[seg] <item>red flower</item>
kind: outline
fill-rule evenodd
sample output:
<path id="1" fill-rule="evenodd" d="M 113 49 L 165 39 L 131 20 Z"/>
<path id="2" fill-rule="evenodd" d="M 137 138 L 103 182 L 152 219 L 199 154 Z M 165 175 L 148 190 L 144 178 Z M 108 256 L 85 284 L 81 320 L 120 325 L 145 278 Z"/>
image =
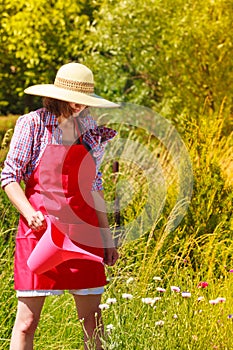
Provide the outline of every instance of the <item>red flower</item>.
<path id="1" fill-rule="evenodd" d="M 199 282 L 198 287 L 199 288 L 206 288 L 208 285 L 208 283 L 206 282 Z"/>

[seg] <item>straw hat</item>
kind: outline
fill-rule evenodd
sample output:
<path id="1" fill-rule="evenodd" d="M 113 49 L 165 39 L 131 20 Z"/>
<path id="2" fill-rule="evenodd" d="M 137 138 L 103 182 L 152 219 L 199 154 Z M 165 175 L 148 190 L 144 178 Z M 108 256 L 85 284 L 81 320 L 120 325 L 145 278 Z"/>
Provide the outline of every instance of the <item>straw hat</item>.
<path id="1" fill-rule="evenodd" d="M 77 103 L 93 107 L 101 107 L 110 108 L 119 107 L 119 105 L 109 101 L 95 94 L 94 93 L 94 80 L 92 71 L 83 64 L 75 63 L 69 63 L 60 67 L 58 71 L 55 79 L 54 84 L 45 84 L 35 85 L 31 86 L 24 90 L 25 93 L 45 97 L 49 97 L 60 100 L 64 101 Z"/>

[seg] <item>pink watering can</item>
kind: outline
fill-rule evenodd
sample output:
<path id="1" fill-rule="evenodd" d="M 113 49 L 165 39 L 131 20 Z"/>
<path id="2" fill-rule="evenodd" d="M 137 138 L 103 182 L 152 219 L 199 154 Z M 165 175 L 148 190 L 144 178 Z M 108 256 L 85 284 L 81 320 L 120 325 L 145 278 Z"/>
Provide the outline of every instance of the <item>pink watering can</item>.
<path id="1" fill-rule="evenodd" d="M 49 270 L 65 261 L 72 259 L 80 259 L 91 260 L 97 262 L 102 262 L 104 258 L 102 258 L 76 246 L 67 236 L 57 229 L 55 225 L 51 221 L 48 217 L 44 217 L 46 218 L 47 226 L 46 230 L 31 253 L 27 261 L 27 264 L 31 271 L 37 274 L 41 274 Z M 24 235 L 28 236 L 32 231 L 30 230 Z"/>

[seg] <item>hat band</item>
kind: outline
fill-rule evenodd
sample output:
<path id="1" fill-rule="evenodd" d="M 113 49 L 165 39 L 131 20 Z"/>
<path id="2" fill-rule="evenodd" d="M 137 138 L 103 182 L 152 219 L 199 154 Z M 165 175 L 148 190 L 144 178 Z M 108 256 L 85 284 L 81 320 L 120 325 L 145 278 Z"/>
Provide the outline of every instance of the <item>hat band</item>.
<path id="1" fill-rule="evenodd" d="M 93 83 L 85 82 L 81 82 L 73 80 L 56 77 L 54 82 L 54 86 L 69 90 L 70 90 L 83 93 L 94 93 L 94 85 Z"/>

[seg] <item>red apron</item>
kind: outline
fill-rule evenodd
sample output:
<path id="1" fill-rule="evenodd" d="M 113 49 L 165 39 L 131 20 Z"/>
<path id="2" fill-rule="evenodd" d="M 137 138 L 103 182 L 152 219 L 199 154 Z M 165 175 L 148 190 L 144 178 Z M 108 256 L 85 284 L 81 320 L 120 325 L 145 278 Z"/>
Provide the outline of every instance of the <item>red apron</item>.
<path id="1" fill-rule="evenodd" d="M 98 221 L 91 192 L 93 182 L 96 175 L 96 168 L 94 160 L 91 155 L 83 144 L 78 144 L 70 146 L 50 144 L 51 140 L 51 131 L 49 131 L 49 143 L 46 148 L 37 167 L 32 174 L 26 186 L 25 193 L 35 210 L 39 210 L 45 215 L 58 218 L 60 223 L 57 227 L 65 234 L 69 236 L 76 245 L 96 255 L 103 257 L 104 253 Z M 19 224 L 16 239 L 16 245 L 14 271 L 15 290 L 46 290 L 53 289 L 57 290 L 90 288 L 106 285 L 106 278 L 103 263 L 80 259 L 73 259 L 62 263 L 48 271 L 42 274 L 36 274 L 30 271 L 27 265 L 27 261 L 32 251 L 43 233 L 34 231 L 31 235 L 24 236 L 29 229 L 26 221 L 23 216 L 20 216 Z"/>

